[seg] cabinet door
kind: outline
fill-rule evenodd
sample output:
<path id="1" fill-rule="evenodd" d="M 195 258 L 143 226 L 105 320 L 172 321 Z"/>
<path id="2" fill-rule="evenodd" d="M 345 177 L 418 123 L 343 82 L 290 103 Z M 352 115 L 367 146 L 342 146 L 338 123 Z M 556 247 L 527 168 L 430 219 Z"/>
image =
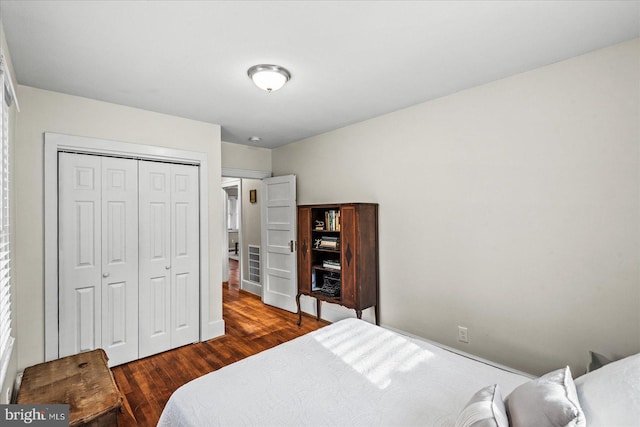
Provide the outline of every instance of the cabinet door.
<path id="1" fill-rule="evenodd" d="M 347 307 L 352 308 L 356 308 L 357 259 L 356 254 L 358 253 L 357 242 L 358 233 L 357 224 L 357 213 L 354 206 L 341 206 L 340 210 L 341 222 L 341 250 L 342 294 L 342 304 Z"/>
<path id="2" fill-rule="evenodd" d="M 309 293 L 311 290 L 311 278 L 312 274 L 311 269 L 311 249 L 312 245 L 311 226 L 311 208 L 302 207 L 298 209 L 298 292 L 305 292 Z"/>

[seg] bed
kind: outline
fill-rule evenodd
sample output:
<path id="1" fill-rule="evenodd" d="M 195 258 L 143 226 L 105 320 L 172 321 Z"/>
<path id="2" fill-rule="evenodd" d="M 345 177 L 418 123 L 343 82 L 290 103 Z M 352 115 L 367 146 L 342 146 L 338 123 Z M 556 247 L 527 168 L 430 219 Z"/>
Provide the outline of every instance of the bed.
<path id="1" fill-rule="evenodd" d="M 463 356 L 421 340 L 416 339 L 355 319 L 346 319 L 233 364 L 194 380 L 178 389 L 170 398 L 160 418 L 158 426 L 233 426 L 237 425 L 300 426 L 414 426 L 509 425 L 504 407 L 504 396 L 525 407 L 535 400 L 528 389 L 538 381 L 528 375 Z M 494 424 L 473 424 L 486 415 L 487 411 L 497 416 Z M 565 372 L 553 371 L 560 382 L 566 382 Z M 630 416 L 640 415 L 640 402 Z M 640 373 L 638 360 L 631 376 Z M 584 414 L 581 410 L 582 421 L 571 425 L 584 425 Z M 574 385 L 574 402 L 578 406 L 576 389 Z"/>

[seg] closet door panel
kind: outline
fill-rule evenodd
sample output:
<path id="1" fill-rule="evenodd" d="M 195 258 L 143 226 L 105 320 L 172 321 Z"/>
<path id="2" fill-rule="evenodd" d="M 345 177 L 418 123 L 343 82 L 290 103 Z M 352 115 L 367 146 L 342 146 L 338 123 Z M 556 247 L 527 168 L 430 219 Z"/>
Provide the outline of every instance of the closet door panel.
<path id="1" fill-rule="evenodd" d="M 170 165 L 157 162 L 139 161 L 139 257 L 139 275 L 140 279 L 139 308 L 139 357 L 144 357 L 171 349 L 171 244 L 171 180 Z"/>
<path id="2" fill-rule="evenodd" d="M 59 153 L 59 216 L 59 356 L 62 357 L 94 349 L 101 346 L 101 318 L 102 314 L 101 291 L 101 157 L 66 153 Z"/>
<path id="3" fill-rule="evenodd" d="M 172 222 L 171 220 L 172 290 L 171 318 L 172 332 L 171 347 L 173 348 L 198 341 L 199 337 L 199 189 L 199 175 L 197 166 L 181 165 L 171 165 L 171 181 L 172 187 L 171 202 Z"/>
<path id="4" fill-rule="evenodd" d="M 118 365 L 138 358 L 138 164 L 136 160 L 104 157 L 102 163 L 102 346 L 108 354 L 110 366 Z"/>

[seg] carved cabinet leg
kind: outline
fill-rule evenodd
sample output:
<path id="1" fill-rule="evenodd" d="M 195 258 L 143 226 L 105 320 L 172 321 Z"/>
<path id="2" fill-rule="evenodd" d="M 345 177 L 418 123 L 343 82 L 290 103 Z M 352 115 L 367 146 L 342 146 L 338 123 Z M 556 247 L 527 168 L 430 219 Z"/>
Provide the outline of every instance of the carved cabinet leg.
<path id="1" fill-rule="evenodd" d="M 299 328 L 301 325 L 302 318 L 302 314 L 300 302 L 300 298 L 301 294 L 299 292 L 296 296 L 296 300 L 298 312 L 298 320 L 297 324 Z"/>
<path id="2" fill-rule="evenodd" d="M 356 314 L 358 319 L 361 319 L 362 317 L 362 310 L 358 309 L 356 309 Z"/>

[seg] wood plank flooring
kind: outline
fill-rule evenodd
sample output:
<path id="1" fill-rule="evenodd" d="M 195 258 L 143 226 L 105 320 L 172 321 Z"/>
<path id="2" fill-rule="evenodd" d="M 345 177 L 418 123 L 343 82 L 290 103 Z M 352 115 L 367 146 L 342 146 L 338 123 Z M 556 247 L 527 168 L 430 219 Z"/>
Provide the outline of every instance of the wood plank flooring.
<path id="1" fill-rule="evenodd" d="M 239 285 L 239 260 L 229 259 L 229 267 L 228 284 L 232 287 L 238 287 Z"/>
<path id="2" fill-rule="evenodd" d="M 166 403 L 171 395 L 177 388 L 191 380 L 249 356 L 317 329 L 328 324 L 324 321 L 316 321 L 315 317 L 305 316 L 301 328 L 296 327 L 297 315 L 263 304 L 257 296 L 239 290 L 236 284 L 223 286 L 223 316 L 226 327 L 226 335 L 206 342 L 193 344 L 143 359 L 112 368 L 117 383 L 127 400 L 134 417 L 140 426 L 155 426 Z M 122 425 L 134 425 L 131 420 L 123 417 Z"/>

